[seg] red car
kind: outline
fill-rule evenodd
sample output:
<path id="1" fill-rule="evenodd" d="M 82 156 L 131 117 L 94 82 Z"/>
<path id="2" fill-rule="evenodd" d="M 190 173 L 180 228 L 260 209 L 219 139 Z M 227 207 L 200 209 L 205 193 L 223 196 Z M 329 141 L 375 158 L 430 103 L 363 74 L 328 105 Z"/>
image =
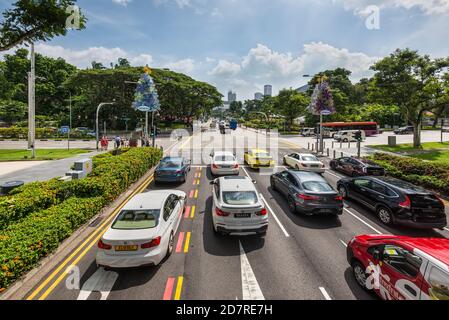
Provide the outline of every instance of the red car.
<path id="1" fill-rule="evenodd" d="M 449 300 L 449 239 L 431 238 L 413 238 L 401 236 L 379 235 L 362 235 L 354 238 L 349 242 L 347 250 L 347 259 L 352 268 L 357 283 L 366 290 L 374 290 L 383 300 Z"/>

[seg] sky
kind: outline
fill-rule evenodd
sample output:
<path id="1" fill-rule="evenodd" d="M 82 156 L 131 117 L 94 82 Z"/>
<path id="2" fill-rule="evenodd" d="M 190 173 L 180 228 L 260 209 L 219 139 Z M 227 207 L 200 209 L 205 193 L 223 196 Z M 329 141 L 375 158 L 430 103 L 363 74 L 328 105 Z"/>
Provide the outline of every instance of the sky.
<path id="1" fill-rule="evenodd" d="M 434 57 L 449 57 L 449 0 L 94 0 L 78 0 L 77 3 L 88 20 L 85 30 L 79 31 L 70 31 L 67 36 L 36 44 L 36 51 L 49 56 L 61 57 L 81 68 L 89 67 L 93 59 L 107 65 L 121 57 L 127 58 L 135 67 L 147 64 L 153 67 L 163 67 L 187 74 L 198 80 L 214 84 L 225 97 L 229 89 L 235 91 L 239 100 L 252 99 L 255 92 L 262 92 L 265 84 L 273 85 L 274 95 L 282 88 L 298 88 L 308 81 L 303 75 L 314 74 L 327 69 L 342 67 L 352 70 L 352 81 L 372 75 L 369 68 L 377 60 L 392 53 L 396 48 L 411 48 Z M 0 0 L 0 10 L 10 7 L 14 0 Z"/>

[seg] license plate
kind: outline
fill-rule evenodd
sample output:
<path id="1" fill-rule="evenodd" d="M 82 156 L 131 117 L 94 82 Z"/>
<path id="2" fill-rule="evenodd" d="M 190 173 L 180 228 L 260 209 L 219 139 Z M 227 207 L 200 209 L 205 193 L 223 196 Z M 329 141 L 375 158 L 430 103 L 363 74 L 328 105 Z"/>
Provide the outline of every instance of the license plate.
<path id="1" fill-rule="evenodd" d="M 126 245 L 122 246 L 115 246 L 115 251 L 122 251 L 120 252 L 127 251 L 136 251 L 138 250 L 138 246 L 136 245 Z"/>
<path id="2" fill-rule="evenodd" d="M 310 167 L 315 168 L 319 168 L 319 165 L 313 165 Z"/>
<path id="3" fill-rule="evenodd" d="M 330 209 L 322 209 L 321 212 L 324 213 L 331 213 L 334 212 Z"/>
<path id="4" fill-rule="evenodd" d="M 236 215 L 235 213 L 235 218 L 249 218 L 251 217 L 251 213 L 237 213 Z"/>
<path id="5" fill-rule="evenodd" d="M 226 169 L 228 169 L 232 167 L 230 166 L 221 166 L 221 168 Z"/>

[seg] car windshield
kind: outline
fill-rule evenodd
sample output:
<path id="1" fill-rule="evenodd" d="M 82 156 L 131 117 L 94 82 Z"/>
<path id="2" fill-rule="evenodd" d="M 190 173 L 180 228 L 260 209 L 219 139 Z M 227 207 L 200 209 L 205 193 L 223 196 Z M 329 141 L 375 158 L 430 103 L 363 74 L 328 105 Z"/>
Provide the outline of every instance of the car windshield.
<path id="1" fill-rule="evenodd" d="M 235 161 L 235 158 L 233 156 L 227 155 L 220 155 L 222 156 L 217 156 L 215 157 L 215 161 L 230 162 Z"/>
<path id="2" fill-rule="evenodd" d="M 255 153 L 255 156 L 259 158 L 267 157 L 271 157 L 269 153 L 265 152 L 257 152 L 259 153 Z"/>
<path id="3" fill-rule="evenodd" d="M 233 205 L 253 205 L 257 203 L 258 201 L 256 193 L 252 191 L 239 191 L 235 192 L 223 192 L 223 200 L 226 204 Z"/>
<path id="4" fill-rule="evenodd" d="M 307 181 L 302 184 L 303 188 L 308 191 L 315 192 L 328 192 L 333 191 L 332 187 L 327 183 L 326 182 L 316 181 Z"/>
<path id="5" fill-rule="evenodd" d="M 148 229 L 155 228 L 158 224 L 160 210 L 123 210 L 119 215 L 112 226 L 112 229 L 123 230 L 127 230 Z"/>
<path id="6" fill-rule="evenodd" d="M 312 156 L 302 156 L 303 161 L 316 162 L 320 161 L 316 158 L 317 157 Z"/>
<path id="7" fill-rule="evenodd" d="M 165 160 L 160 163 L 160 168 L 168 169 L 171 168 L 180 168 L 181 166 L 181 161 L 179 160 Z"/>

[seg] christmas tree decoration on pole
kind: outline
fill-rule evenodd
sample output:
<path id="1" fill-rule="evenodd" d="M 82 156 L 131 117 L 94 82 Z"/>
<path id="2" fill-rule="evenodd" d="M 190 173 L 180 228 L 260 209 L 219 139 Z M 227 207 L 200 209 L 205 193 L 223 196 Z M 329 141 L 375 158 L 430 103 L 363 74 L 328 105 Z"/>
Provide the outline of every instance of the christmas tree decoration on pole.
<path id="1" fill-rule="evenodd" d="M 160 104 L 155 84 L 151 76 L 151 69 L 147 66 L 145 66 L 143 74 L 139 80 L 136 89 L 134 97 L 133 108 L 136 110 L 146 113 L 145 128 L 145 138 L 148 138 L 148 132 L 149 134 L 148 126 L 148 115 L 151 111 L 154 122 L 154 113 L 160 110 Z"/>

